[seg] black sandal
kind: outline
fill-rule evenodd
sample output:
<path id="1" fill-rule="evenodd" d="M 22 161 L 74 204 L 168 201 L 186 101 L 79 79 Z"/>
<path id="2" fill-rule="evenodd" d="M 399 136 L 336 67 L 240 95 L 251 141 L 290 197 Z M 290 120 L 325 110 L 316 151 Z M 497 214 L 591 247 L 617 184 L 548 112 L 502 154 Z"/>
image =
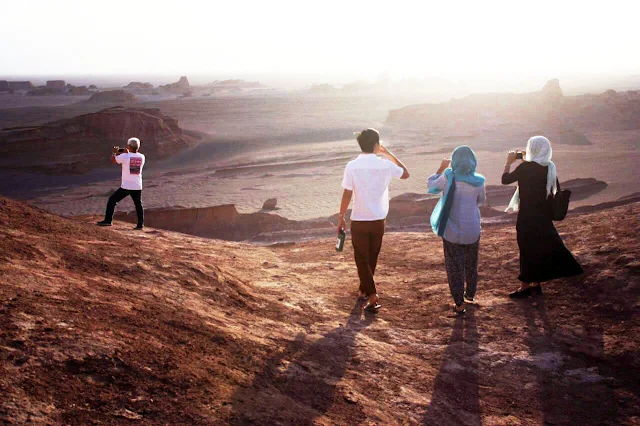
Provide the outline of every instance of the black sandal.
<path id="1" fill-rule="evenodd" d="M 527 288 L 521 291 L 516 290 L 516 291 L 509 294 L 509 297 L 513 299 L 522 298 L 526 298 L 530 296 L 532 292 L 532 288 L 531 287 L 527 287 Z"/>
<path id="2" fill-rule="evenodd" d="M 456 305 L 454 305 L 453 309 L 455 314 L 458 316 L 462 315 L 466 313 L 466 308 L 462 308 L 464 309 L 460 311 L 458 310 Z"/>
<path id="3" fill-rule="evenodd" d="M 382 305 L 377 302 L 376 302 L 373 304 L 367 303 L 363 309 L 364 311 L 371 312 L 376 312 L 380 309 Z"/>

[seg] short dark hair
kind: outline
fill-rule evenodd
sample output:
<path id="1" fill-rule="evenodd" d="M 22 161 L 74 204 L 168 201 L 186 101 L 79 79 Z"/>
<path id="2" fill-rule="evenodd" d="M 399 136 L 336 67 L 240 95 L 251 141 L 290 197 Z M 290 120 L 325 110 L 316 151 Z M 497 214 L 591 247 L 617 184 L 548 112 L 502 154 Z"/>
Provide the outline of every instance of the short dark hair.
<path id="1" fill-rule="evenodd" d="M 372 128 L 363 130 L 358 136 L 357 139 L 362 151 L 366 153 L 373 153 L 375 145 L 379 143 L 380 139 L 378 131 Z"/>

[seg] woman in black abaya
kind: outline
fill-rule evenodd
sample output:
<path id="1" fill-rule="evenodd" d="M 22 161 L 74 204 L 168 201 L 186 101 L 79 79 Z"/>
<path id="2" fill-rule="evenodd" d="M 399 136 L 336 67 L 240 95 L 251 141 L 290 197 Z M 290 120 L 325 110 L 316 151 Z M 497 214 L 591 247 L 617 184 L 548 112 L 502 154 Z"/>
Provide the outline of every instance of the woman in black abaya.
<path id="1" fill-rule="evenodd" d="M 565 246 L 553 224 L 551 216 L 551 204 L 548 197 L 557 191 L 556 184 L 557 175 L 555 164 L 551 161 L 552 151 L 549 140 L 542 136 L 536 136 L 529 139 L 523 161 L 514 171 L 510 173 L 510 167 L 516 160 L 516 151 L 511 151 L 508 155 L 502 179 L 503 186 L 518 181 L 518 187 L 508 207 L 518 213 L 516 229 L 518 245 L 520 250 L 520 274 L 518 278 L 521 282 L 520 288 L 509 295 L 513 298 L 527 297 L 532 294 L 542 294 L 541 283 L 557 278 L 568 277 L 583 274 L 583 269 Z"/>

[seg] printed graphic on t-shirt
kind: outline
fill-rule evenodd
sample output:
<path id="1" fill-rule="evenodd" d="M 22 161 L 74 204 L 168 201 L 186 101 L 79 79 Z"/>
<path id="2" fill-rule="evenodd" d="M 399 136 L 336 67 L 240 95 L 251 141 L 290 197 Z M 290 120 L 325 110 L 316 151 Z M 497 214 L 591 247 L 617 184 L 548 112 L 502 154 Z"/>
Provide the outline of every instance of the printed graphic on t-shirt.
<path id="1" fill-rule="evenodd" d="M 131 175 L 139 175 L 141 170 L 142 162 L 142 158 L 140 158 L 132 157 L 131 159 L 130 157 L 129 171 Z"/>

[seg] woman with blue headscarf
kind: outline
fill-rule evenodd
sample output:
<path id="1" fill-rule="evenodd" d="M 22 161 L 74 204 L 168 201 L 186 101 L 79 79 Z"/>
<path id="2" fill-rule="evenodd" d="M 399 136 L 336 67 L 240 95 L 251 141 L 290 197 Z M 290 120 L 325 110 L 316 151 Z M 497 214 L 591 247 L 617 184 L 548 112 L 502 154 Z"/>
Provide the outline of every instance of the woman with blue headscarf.
<path id="1" fill-rule="evenodd" d="M 473 301 L 477 287 L 478 274 L 477 270 L 479 242 L 481 231 L 479 206 L 483 205 L 486 199 L 485 178 L 476 172 L 477 158 L 473 150 L 467 146 L 460 146 L 454 150 L 450 160 L 445 159 L 436 173 L 428 178 L 428 189 L 431 194 L 443 193 L 431 216 L 431 225 L 434 232 L 443 239 L 445 262 L 450 290 L 455 302 L 454 312 L 458 315 L 465 314 L 465 299 Z M 467 286 L 465 291 L 465 280 Z"/>
<path id="2" fill-rule="evenodd" d="M 511 173 L 510 166 L 516 161 L 516 151 L 512 151 L 508 154 L 501 184 L 506 185 L 517 182 L 518 186 L 507 209 L 518 212 L 516 227 L 518 244 L 520 253 L 520 273 L 518 278 L 521 282 L 520 288 L 510 294 L 510 298 L 525 298 L 531 295 L 542 295 L 541 283 L 557 278 L 579 275 L 583 273 L 582 268 L 564 244 L 553 224 L 549 197 L 557 192 L 557 174 L 555 164 L 551 161 L 552 151 L 550 142 L 545 136 L 534 136 L 529 139 L 521 164 Z"/>

